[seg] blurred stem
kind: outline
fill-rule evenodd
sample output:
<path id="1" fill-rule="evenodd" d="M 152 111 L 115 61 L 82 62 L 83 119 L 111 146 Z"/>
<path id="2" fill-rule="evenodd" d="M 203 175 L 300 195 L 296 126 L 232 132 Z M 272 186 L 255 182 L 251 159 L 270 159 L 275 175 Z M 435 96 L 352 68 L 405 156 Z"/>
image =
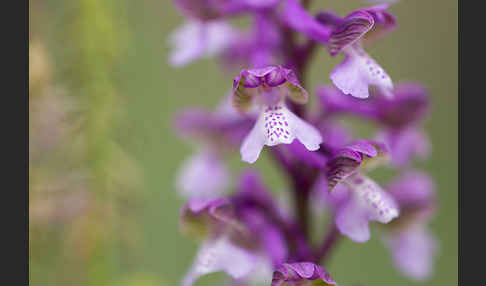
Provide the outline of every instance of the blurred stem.
<path id="1" fill-rule="evenodd" d="M 323 263 L 327 259 L 339 240 L 340 234 L 335 223 L 333 222 L 330 227 L 330 228 L 327 233 L 321 246 L 318 250 L 317 255 L 317 263 Z M 331 220 L 334 221 L 334 219 Z"/>
<path id="2" fill-rule="evenodd" d="M 309 190 L 305 186 L 301 186 L 300 187 L 298 183 L 295 187 L 294 195 L 295 197 L 295 205 L 298 223 L 302 229 L 304 236 L 308 241 L 309 233 Z"/>

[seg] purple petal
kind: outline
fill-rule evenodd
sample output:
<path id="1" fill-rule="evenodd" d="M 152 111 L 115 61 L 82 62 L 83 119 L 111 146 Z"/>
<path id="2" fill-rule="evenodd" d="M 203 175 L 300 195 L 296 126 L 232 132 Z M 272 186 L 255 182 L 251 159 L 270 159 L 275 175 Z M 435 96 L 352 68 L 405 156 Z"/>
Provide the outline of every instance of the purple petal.
<path id="1" fill-rule="evenodd" d="M 318 21 L 304 9 L 298 1 L 294 0 L 286 0 L 285 3 L 284 11 L 282 15 L 282 21 L 292 28 L 302 33 L 311 39 L 325 44 L 328 42 L 331 33 L 331 29 L 327 26 L 323 24 Z"/>
<path id="2" fill-rule="evenodd" d="M 216 199 L 191 199 L 182 207 L 180 224 L 182 229 L 187 233 L 199 236 L 216 236 L 223 232 L 227 233 L 229 231 L 240 233 L 244 233 L 245 231 L 240 223 L 236 220 L 234 207 L 228 199 L 224 198 L 218 198 Z"/>
<path id="3" fill-rule="evenodd" d="M 331 34 L 328 47 L 330 55 L 335 56 L 345 48 L 350 46 L 357 41 L 372 28 L 374 24 L 374 20 L 372 16 L 364 11 L 359 10 L 352 13 L 346 17 L 344 19 L 338 26 L 334 28 Z"/>
<path id="4" fill-rule="evenodd" d="M 431 177 L 425 173 L 420 171 L 408 171 L 403 174 L 392 182 L 388 187 L 390 193 L 401 206 L 405 206 L 411 204 L 420 204 L 429 202 L 434 201 L 436 197 L 435 184 Z"/>
<path id="5" fill-rule="evenodd" d="M 343 18 L 334 12 L 330 11 L 321 11 L 323 12 L 319 12 L 316 16 L 316 20 L 325 25 L 331 26 L 334 29 L 345 21 L 344 18 Z"/>
<path id="6" fill-rule="evenodd" d="M 181 195 L 187 198 L 209 198 L 218 196 L 223 193 L 229 182 L 229 174 L 225 165 L 216 153 L 207 151 L 203 151 L 194 155 L 185 161 L 178 174 L 176 186 Z"/>
<path id="7" fill-rule="evenodd" d="M 298 81 L 293 71 L 279 66 L 268 66 L 268 67 L 252 69 L 243 69 L 238 76 L 234 78 L 233 85 L 233 102 L 235 107 L 240 111 L 245 112 L 250 107 L 252 99 L 255 95 L 259 95 L 270 94 L 269 88 L 276 91 L 278 97 L 287 96 L 287 95 L 294 101 L 298 103 L 305 103 L 308 98 L 308 94 Z M 283 90 L 279 89 L 284 86 Z M 270 104 L 274 104 L 277 102 L 273 102 Z"/>
<path id="8" fill-rule="evenodd" d="M 338 151 L 328 163 L 328 170 L 326 171 L 326 175 L 328 186 L 329 191 L 332 191 L 336 185 L 357 171 L 359 166 L 362 161 L 362 156 L 358 153 L 345 148 Z"/>
<path id="9" fill-rule="evenodd" d="M 174 123 L 174 128 L 179 132 L 182 137 L 191 142 L 196 140 L 203 141 L 208 145 L 218 148 L 227 147 L 238 146 L 251 129 L 253 123 L 253 119 L 241 115 L 232 107 L 230 98 L 225 97 L 222 103 L 215 112 L 211 112 L 193 108 L 184 110 L 176 115 Z"/>
<path id="10" fill-rule="evenodd" d="M 392 163 L 395 167 L 400 168 L 408 166 L 414 157 L 425 158 L 429 155 L 430 149 L 429 140 L 423 132 L 412 126 L 407 128 L 396 130 L 386 130 L 379 133 L 377 137 L 387 145 L 390 151 Z"/>
<path id="11" fill-rule="evenodd" d="M 172 46 L 171 52 L 169 56 L 169 64 L 175 67 L 182 67 L 201 57 L 211 57 L 221 53 L 230 46 L 237 36 L 237 32 L 230 25 L 225 22 L 219 21 L 207 22 L 203 23 L 190 21 L 172 33 L 169 39 L 169 41 Z"/>
<path id="12" fill-rule="evenodd" d="M 330 193 L 328 187 L 328 183 L 325 175 L 320 175 L 316 181 L 312 189 L 312 196 L 316 198 L 319 209 L 324 205 L 331 208 L 331 209 L 336 210 L 346 203 L 350 198 L 350 191 L 348 187 L 342 184 L 338 184 Z"/>
<path id="13" fill-rule="evenodd" d="M 331 159 L 328 164 L 328 170 L 326 172 L 329 190 L 332 190 L 337 184 L 356 172 L 365 159 L 369 161 L 371 157 L 376 157 L 379 153 L 377 149 L 377 145 L 375 142 L 366 140 L 358 140 L 350 144 L 335 151 Z"/>
<path id="14" fill-rule="evenodd" d="M 428 94 L 425 88 L 418 84 L 407 83 L 398 85 L 393 91 L 394 95 L 392 99 L 381 96 L 377 96 L 375 105 L 376 107 L 378 120 L 383 124 L 389 127 L 396 128 L 400 128 L 414 123 L 423 118 L 429 109 L 429 103 Z"/>
<path id="15" fill-rule="evenodd" d="M 278 227 L 272 223 L 268 214 L 279 215 L 278 210 L 273 201 L 272 197 L 263 183 L 258 173 L 252 170 L 246 170 L 241 176 L 238 189 L 238 193 L 234 196 L 234 202 L 237 207 L 237 211 L 243 222 L 253 234 L 254 237 L 257 237 L 266 255 L 270 258 L 274 265 L 278 265 L 284 262 L 287 257 L 287 247 L 285 238 Z"/>
<path id="16" fill-rule="evenodd" d="M 370 240 L 369 222 L 366 211 L 358 204 L 356 200 L 348 200 L 347 202 L 340 206 L 336 213 L 336 217 L 335 219 L 336 225 L 340 232 L 348 237 L 355 242 L 361 243 Z"/>
<path id="17" fill-rule="evenodd" d="M 278 265 L 284 262 L 287 258 L 287 244 L 284 235 L 276 225 L 272 224 L 265 214 L 261 209 L 250 206 L 242 207 L 239 211 L 242 221 L 251 232 L 254 238 L 259 242 L 262 254 L 270 260 L 274 265 Z"/>
<path id="18" fill-rule="evenodd" d="M 221 7 L 222 5 L 222 12 L 228 16 L 235 16 L 242 13 L 258 13 L 272 9 L 281 1 L 279 0 L 261 0 L 257 1 L 251 0 L 231 0 L 227 1 L 223 1 Z"/>
<path id="19" fill-rule="evenodd" d="M 293 154 L 296 159 L 310 166 L 322 169 L 326 166 L 327 160 L 325 156 L 320 153 L 316 151 L 309 151 L 303 144 L 296 140 L 295 140 L 291 144 L 287 145 L 288 150 Z"/>
<path id="20" fill-rule="evenodd" d="M 397 221 L 391 226 L 395 229 L 402 229 L 411 225 L 422 224 L 428 221 L 436 211 L 437 205 L 437 200 L 435 190 L 435 183 L 427 174 L 417 171 L 408 171 L 395 180 L 388 186 L 388 190 L 400 207 L 401 214 Z"/>
<path id="21" fill-rule="evenodd" d="M 396 18 L 391 14 L 386 11 L 389 5 L 383 4 L 381 5 L 377 5 L 369 8 L 361 9 L 369 13 L 373 18 L 375 23 L 373 27 L 365 36 L 363 40 L 366 44 L 375 40 L 381 38 L 396 28 Z"/>
<path id="22" fill-rule="evenodd" d="M 400 233 L 400 234 L 394 236 L 389 242 L 389 246 L 391 250 L 394 264 L 402 273 L 408 277 L 418 281 L 422 281 L 428 279 L 433 274 L 434 268 L 435 258 L 438 248 L 437 240 L 430 234 L 428 230 L 423 227 L 416 227 Z"/>
<path id="23" fill-rule="evenodd" d="M 280 266 L 273 274 L 272 282 L 271 286 L 296 285 L 310 285 L 317 282 L 321 283 L 324 285 L 336 285 L 338 284 L 334 281 L 323 267 L 310 262 L 301 262 L 297 263 L 285 263 Z"/>
<path id="24" fill-rule="evenodd" d="M 273 201 L 272 197 L 267 188 L 264 184 L 262 180 L 260 175 L 255 170 L 249 169 L 243 172 L 239 180 L 237 197 L 241 199 L 242 196 L 246 200 L 250 199 L 258 202 L 258 203 L 267 207 L 273 206 Z"/>
<path id="25" fill-rule="evenodd" d="M 367 171 L 372 170 L 378 167 L 389 164 L 390 158 L 390 153 L 388 148 L 385 143 L 379 142 L 380 141 L 367 140 L 367 143 L 373 145 L 376 151 L 376 155 L 364 157 L 364 159 L 360 167 L 362 169 Z"/>
<path id="26" fill-rule="evenodd" d="M 361 116 L 367 118 L 375 118 L 377 111 L 376 107 L 370 100 L 366 100 L 359 98 L 347 96 L 338 89 L 333 86 L 326 86 L 328 85 L 318 87 L 317 92 L 321 104 L 326 113 L 350 113 L 354 115 Z"/>
<path id="27" fill-rule="evenodd" d="M 326 120 L 321 122 L 319 126 L 319 131 L 320 129 L 322 135 L 324 144 L 334 150 L 348 143 L 352 139 L 351 131 L 344 126 L 338 122 Z"/>
<path id="28" fill-rule="evenodd" d="M 378 155 L 378 152 L 375 146 L 370 141 L 366 140 L 357 140 L 352 143 L 348 144 L 346 148 L 347 148 L 351 150 L 365 155 L 369 157 L 374 157 Z"/>

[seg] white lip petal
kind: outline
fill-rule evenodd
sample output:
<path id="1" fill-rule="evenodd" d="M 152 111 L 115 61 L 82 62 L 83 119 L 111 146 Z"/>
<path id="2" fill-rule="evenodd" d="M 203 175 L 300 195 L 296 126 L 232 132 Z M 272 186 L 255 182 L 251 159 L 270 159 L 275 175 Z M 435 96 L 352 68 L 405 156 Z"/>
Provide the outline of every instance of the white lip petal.
<path id="1" fill-rule="evenodd" d="M 392 96 L 393 83 L 390 77 L 378 63 L 363 51 L 357 48 L 349 47 L 343 51 L 345 54 L 345 60 L 335 68 L 331 73 L 330 77 L 336 87 L 337 87 L 345 94 L 349 94 L 358 98 L 369 98 L 369 86 L 375 86 L 381 89 L 382 93 L 388 97 Z"/>
<path id="2" fill-rule="evenodd" d="M 366 210 L 368 218 L 382 223 L 388 223 L 399 215 L 399 210 L 397 205 L 391 195 L 384 191 L 379 185 L 369 178 L 360 174 L 356 174 L 344 181 L 352 188 L 355 198 L 361 207 Z"/>
<path id="3" fill-rule="evenodd" d="M 264 124 L 263 117 L 260 116 L 254 126 L 250 132 L 244 140 L 240 149 L 241 157 L 242 155 L 242 160 L 251 164 L 257 160 L 262 149 L 265 144 L 265 137 L 262 131 Z"/>
<path id="4" fill-rule="evenodd" d="M 296 137 L 308 150 L 313 151 L 319 149 L 319 144 L 322 143 L 322 137 L 317 129 L 308 123 L 298 117 L 285 107 L 283 100 L 276 105 L 264 105 L 255 125 L 244 141 L 240 149 L 243 161 L 251 163 L 256 161 L 264 145 L 271 146 L 275 146 L 281 144 L 291 144 Z"/>
<path id="5" fill-rule="evenodd" d="M 292 132 L 295 136 L 308 150 L 313 151 L 318 150 L 320 145 L 323 141 L 322 136 L 319 131 L 315 127 L 298 117 L 294 114 L 292 112 L 288 111 L 289 120 L 291 124 Z"/>
<path id="6" fill-rule="evenodd" d="M 221 237 L 216 240 L 207 241 L 202 245 L 197 254 L 194 263 L 183 279 L 181 283 L 182 286 L 191 286 L 200 277 L 211 273 L 223 271 L 235 279 L 239 279 L 246 276 L 254 267 L 256 260 L 256 256 L 242 248 L 239 247 L 233 244 L 225 237 Z"/>

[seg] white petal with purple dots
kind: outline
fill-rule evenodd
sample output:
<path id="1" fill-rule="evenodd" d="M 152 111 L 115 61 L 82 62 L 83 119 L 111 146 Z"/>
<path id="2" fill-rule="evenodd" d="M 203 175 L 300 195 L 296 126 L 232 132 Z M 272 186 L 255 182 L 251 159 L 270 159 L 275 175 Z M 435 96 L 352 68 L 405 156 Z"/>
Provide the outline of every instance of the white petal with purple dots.
<path id="1" fill-rule="evenodd" d="M 381 66 L 361 49 L 354 47 L 347 47 L 343 52 L 346 56 L 344 61 L 335 68 L 331 73 L 330 77 L 336 87 L 338 87 L 343 93 L 351 95 L 358 98 L 369 98 L 369 86 L 375 86 L 381 90 L 384 95 L 388 96 L 392 96 L 391 90 L 393 89 L 393 84 L 391 79 Z"/>
<path id="2" fill-rule="evenodd" d="M 287 109 L 283 101 L 273 105 L 262 106 L 262 111 L 255 125 L 250 133 L 245 139 L 240 150 L 242 156 L 242 160 L 251 163 L 256 161 L 264 145 L 273 146 L 280 144 L 291 144 L 296 137 L 308 150 L 314 151 L 318 149 L 319 145 L 322 141 L 322 137 L 317 129 L 308 123 L 304 121 Z"/>
<path id="3" fill-rule="evenodd" d="M 390 194 L 384 191 L 379 185 L 369 178 L 363 175 L 358 173 L 345 180 L 346 184 L 351 188 L 360 207 L 366 210 L 368 219 L 377 221 L 383 223 L 388 223 L 399 215 L 399 210 L 398 206 Z"/>
<path id="4" fill-rule="evenodd" d="M 200 248 L 196 257 L 194 263 L 183 279 L 181 285 L 184 286 L 191 286 L 200 277 L 211 273 L 223 271 L 234 279 L 239 279 L 244 277 L 253 269 L 257 261 L 257 257 L 253 254 L 244 249 L 232 244 L 229 239 L 223 236 L 215 240 L 206 241 Z"/>

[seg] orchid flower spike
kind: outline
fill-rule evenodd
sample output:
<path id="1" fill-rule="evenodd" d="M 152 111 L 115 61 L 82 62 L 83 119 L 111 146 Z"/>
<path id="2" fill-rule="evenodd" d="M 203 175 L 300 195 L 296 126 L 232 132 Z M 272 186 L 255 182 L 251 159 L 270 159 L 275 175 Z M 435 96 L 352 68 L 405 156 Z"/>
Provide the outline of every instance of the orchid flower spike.
<path id="1" fill-rule="evenodd" d="M 293 71 L 279 66 L 270 66 L 263 68 L 242 70 L 238 76 L 234 79 L 233 92 L 233 105 L 241 112 L 246 112 L 254 103 L 259 106 L 260 114 L 253 128 L 244 140 L 240 150 L 242 156 L 242 160 L 249 163 L 253 163 L 257 160 L 264 145 L 273 146 L 280 144 L 291 144 L 296 137 L 308 150 L 313 151 L 317 150 L 322 142 L 322 136 L 316 128 L 303 120 L 290 111 L 286 106 L 285 101 L 286 97 L 297 103 L 302 104 L 307 101 L 308 95 L 304 88 L 300 85 Z"/>

